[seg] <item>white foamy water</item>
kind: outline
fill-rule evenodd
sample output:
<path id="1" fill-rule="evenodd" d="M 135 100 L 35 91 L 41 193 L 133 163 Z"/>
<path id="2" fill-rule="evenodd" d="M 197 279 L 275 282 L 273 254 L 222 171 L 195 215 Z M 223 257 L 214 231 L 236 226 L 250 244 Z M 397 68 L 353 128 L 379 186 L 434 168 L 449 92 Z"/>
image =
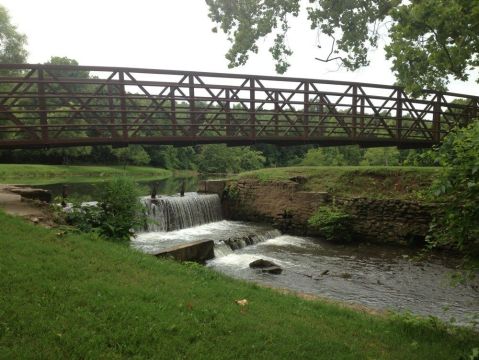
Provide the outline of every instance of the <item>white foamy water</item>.
<path id="1" fill-rule="evenodd" d="M 161 196 L 155 199 L 149 197 L 145 197 L 141 200 L 145 206 L 148 219 L 145 229 L 147 231 L 156 231 L 165 232 L 194 227 L 200 225 L 222 220 L 222 215 L 221 204 L 219 196 L 215 194 L 200 194 L 191 192 L 184 195 L 186 196 Z"/>
<path id="2" fill-rule="evenodd" d="M 268 246 L 272 245 L 277 246 L 294 246 L 301 247 L 306 245 L 311 242 L 310 241 L 304 238 L 299 237 L 295 236 L 285 235 L 280 235 L 280 236 L 270 239 L 262 243 L 258 244 L 260 246 Z"/>
<path id="3" fill-rule="evenodd" d="M 131 240 L 131 244 L 133 247 L 147 253 L 154 253 L 175 245 L 200 240 L 214 240 L 216 244 L 215 253 L 217 250 L 219 256 L 227 255 L 231 252 L 230 248 L 220 242 L 232 238 L 238 238 L 251 236 L 255 242 L 261 242 L 280 235 L 280 232 L 264 225 L 233 221 L 223 220 L 221 221 L 213 222 L 193 227 L 168 232 L 162 231 L 157 231 L 141 233 Z"/>

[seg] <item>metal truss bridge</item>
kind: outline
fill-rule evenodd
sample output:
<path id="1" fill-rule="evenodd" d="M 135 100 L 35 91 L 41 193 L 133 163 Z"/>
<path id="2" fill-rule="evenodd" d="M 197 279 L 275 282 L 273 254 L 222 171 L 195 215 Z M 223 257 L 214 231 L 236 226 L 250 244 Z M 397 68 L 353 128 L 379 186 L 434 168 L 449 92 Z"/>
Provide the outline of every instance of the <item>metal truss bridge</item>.
<path id="1" fill-rule="evenodd" d="M 0 149 L 37 148 L 100 145 L 125 146 L 129 144 L 169 144 L 177 146 L 211 143 L 225 143 L 229 145 L 241 145 L 267 143 L 282 145 L 317 144 L 324 146 L 355 144 L 365 147 L 386 146 L 409 148 L 429 147 L 440 142 L 445 135 L 456 126 L 465 126 L 479 116 L 479 96 L 425 90 L 420 98 L 411 98 L 400 87 L 374 84 L 300 78 L 113 67 L 14 64 L 0 64 Z"/>

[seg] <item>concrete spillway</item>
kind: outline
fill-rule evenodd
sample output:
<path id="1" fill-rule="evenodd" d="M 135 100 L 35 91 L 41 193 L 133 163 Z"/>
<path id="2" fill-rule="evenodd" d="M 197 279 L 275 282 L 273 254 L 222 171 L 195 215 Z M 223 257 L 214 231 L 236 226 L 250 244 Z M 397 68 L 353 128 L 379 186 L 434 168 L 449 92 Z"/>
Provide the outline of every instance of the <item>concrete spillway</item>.
<path id="1" fill-rule="evenodd" d="M 195 193 L 186 193 L 184 197 L 178 196 L 164 196 L 154 199 L 150 197 L 146 197 L 142 199 L 148 219 L 144 230 L 150 232 L 165 232 L 183 229 L 222 220 L 223 218 L 221 208 L 221 204 L 219 196 L 215 194 L 208 194 L 202 195 Z"/>

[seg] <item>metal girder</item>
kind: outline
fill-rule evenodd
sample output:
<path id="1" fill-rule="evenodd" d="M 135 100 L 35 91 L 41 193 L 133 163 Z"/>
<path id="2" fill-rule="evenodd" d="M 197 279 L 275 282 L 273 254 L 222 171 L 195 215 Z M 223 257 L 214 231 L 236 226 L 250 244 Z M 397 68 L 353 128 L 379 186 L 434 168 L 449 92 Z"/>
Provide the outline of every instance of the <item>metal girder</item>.
<path id="1" fill-rule="evenodd" d="M 147 144 L 169 144 L 180 146 L 209 143 L 226 143 L 230 145 L 269 143 L 282 145 L 317 144 L 324 146 L 355 144 L 365 147 L 392 146 L 403 148 L 429 147 L 440 142 L 453 127 L 466 125 L 478 117 L 479 97 L 462 94 L 424 90 L 422 99 L 411 98 L 399 87 L 395 86 L 328 80 L 186 71 L 131 68 L 57 65 L 0 64 L 0 69 L 8 75 L 0 77 L 0 149 L 59 147 L 68 146 Z"/>

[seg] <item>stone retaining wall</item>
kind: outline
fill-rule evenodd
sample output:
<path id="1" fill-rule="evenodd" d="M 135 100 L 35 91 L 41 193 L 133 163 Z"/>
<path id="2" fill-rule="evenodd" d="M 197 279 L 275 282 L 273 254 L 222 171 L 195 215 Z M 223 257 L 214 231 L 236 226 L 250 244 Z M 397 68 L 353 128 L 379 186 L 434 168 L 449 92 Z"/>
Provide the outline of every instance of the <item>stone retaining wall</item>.
<path id="1" fill-rule="evenodd" d="M 437 205 L 402 200 L 338 197 L 328 193 L 303 191 L 301 183 L 292 181 L 276 181 L 238 180 L 240 181 L 223 182 L 222 187 L 217 181 L 211 188 L 215 192 L 223 195 L 223 202 L 226 216 L 232 219 L 270 222 L 283 231 L 296 234 L 307 235 L 314 234 L 307 225 L 307 221 L 317 208 L 322 205 L 333 205 L 352 215 L 352 227 L 355 238 L 372 242 L 395 243 L 407 244 L 421 242 L 427 234 L 432 217 L 434 212 L 438 211 Z M 203 184 L 204 189 L 208 190 L 208 185 Z"/>

